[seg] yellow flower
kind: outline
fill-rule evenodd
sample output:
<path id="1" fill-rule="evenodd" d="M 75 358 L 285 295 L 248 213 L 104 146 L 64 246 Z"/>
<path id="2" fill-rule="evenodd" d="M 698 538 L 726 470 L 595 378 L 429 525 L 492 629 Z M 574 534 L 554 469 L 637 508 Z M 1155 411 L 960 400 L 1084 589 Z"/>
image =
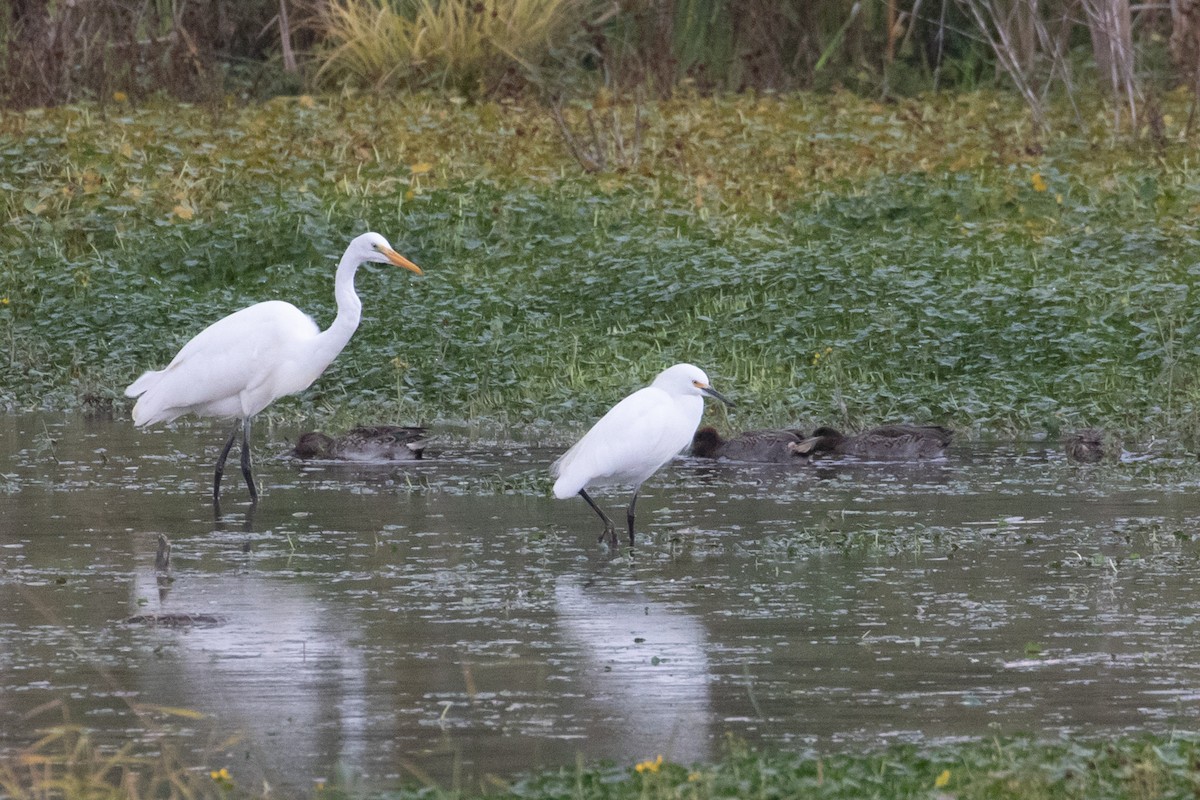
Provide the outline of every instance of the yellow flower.
<path id="1" fill-rule="evenodd" d="M 648 772 L 653 773 L 657 773 L 663 764 L 663 757 L 660 753 L 655 760 L 649 760 L 641 762 L 635 765 L 635 770 L 639 773 L 643 773 Z"/>
<path id="2" fill-rule="evenodd" d="M 123 103 L 128 100 L 128 96 L 125 92 L 121 91 L 115 91 L 112 95 L 113 100 L 118 103 Z"/>
<path id="3" fill-rule="evenodd" d="M 1047 191 L 1048 186 L 1040 173 L 1036 172 L 1032 174 L 1031 179 L 1032 188 L 1037 192 L 1043 192 Z"/>
<path id="4" fill-rule="evenodd" d="M 942 771 L 935 780 L 935 788 L 943 788 L 949 784 L 951 776 L 950 770 L 947 769 Z"/>
<path id="5" fill-rule="evenodd" d="M 1 298 L 0 299 L 0 305 L 7 306 L 10 304 L 10 299 L 6 296 Z"/>
<path id="6" fill-rule="evenodd" d="M 210 778 L 215 781 L 222 782 L 226 782 L 231 781 L 230 774 L 226 768 L 222 768 L 219 770 L 214 770 L 210 772 Z"/>

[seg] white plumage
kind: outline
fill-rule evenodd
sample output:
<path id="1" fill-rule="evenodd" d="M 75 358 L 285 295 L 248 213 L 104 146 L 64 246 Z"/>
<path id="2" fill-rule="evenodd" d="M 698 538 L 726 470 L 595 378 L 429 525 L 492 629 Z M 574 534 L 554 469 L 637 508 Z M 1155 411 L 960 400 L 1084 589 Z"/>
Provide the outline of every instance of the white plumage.
<path id="1" fill-rule="evenodd" d="M 677 364 L 661 372 L 650 386 L 641 389 L 623 399 L 606 414 L 571 448 L 552 465 L 551 472 L 556 479 L 553 490 L 556 498 L 563 499 L 580 494 L 605 522 L 605 536 L 615 545 L 615 528 L 611 520 L 596 505 L 586 491 L 590 486 L 631 485 L 634 493 L 627 512 L 631 545 L 634 538 L 634 509 L 641 484 L 690 444 L 703 414 L 703 394 L 730 403 L 712 388 L 704 371 L 690 364 Z"/>
<path id="2" fill-rule="evenodd" d="M 185 345 L 165 369 L 147 372 L 127 388 L 126 395 L 139 398 L 133 410 L 133 421 L 139 427 L 172 420 L 187 413 L 221 418 L 254 416 L 276 398 L 305 390 L 328 366 L 341 349 L 335 341 L 322 348 L 316 340 L 321 331 L 315 322 L 292 304 L 280 301 L 268 301 L 240 310 L 210 325 Z"/>
<path id="3" fill-rule="evenodd" d="M 277 398 L 307 389 L 343 349 L 361 320 L 361 303 L 354 289 L 354 275 L 363 262 L 393 263 L 421 275 L 421 270 L 394 250 L 383 236 L 368 232 L 353 239 L 339 263 L 335 279 L 335 296 L 338 312 L 334 322 L 323 333 L 310 317 L 290 303 L 279 301 L 262 302 L 236 312 L 213 323 L 187 342 L 165 369 L 145 372 L 124 391 L 127 396 L 139 398 L 132 412 L 134 423 L 139 427 L 172 420 L 187 413 L 218 418 L 236 417 L 242 419 L 242 468 L 253 501 L 258 500 L 250 469 L 249 440 L 251 418 Z M 236 428 L 218 461 L 214 481 L 214 501 L 218 500 L 224 463 L 238 433 Z"/>

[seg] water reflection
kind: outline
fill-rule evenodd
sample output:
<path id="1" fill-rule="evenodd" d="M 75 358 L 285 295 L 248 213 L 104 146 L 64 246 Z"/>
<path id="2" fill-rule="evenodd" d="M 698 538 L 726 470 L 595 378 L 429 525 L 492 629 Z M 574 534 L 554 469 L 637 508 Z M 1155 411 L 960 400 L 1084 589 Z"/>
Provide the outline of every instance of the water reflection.
<path id="1" fill-rule="evenodd" d="M 326 605 L 307 585 L 286 581 L 269 581 L 231 560 L 230 568 L 220 573 L 187 571 L 175 576 L 166 592 L 153 565 L 136 570 L 129 603 L 129 614 L 154 618 L 215 620 L 212 624 L 165 626 L 129 634 L 153 647 L 154 657 L 139 660 L 129 672 L 138 697 L 171 699 L 172 704 L 218 716 L 228 728 L 243 733 L 246 755 L 241 761 L 243 772 L 250 766 L 274 786 L 327 777 L 322 770 L 307 772 L 323 762 L 358 764 L 363 754 L 368 676 L 365 661 L 353 642 L 360 624 Z"/>
<path id="2" fill-rule="evenodd" d="M 581 735 L 596 742 L 595 754 L 614 758 L 640 753 L 649 758 L 659 754 L 686 763 L 711 757 L 713 744 L 707 632 L 697 618 L 648 597 L 638 582 L 630 581 L 614 586 L 600 578 L 581 584 L 579 576 L 561 579 L 555 584 L 555 613 L 560 645 L 567 661 L 562 671 L 578 685 L 581 703 L 563 723 L 576 725 Z"/>
<path id="3" fill-rule="evenodd" d="M 0 748 L 15 748 L 35 735 L 24 715 L 50 700 L 63 700 L 89 728 L 115 742 L 161 734 L 134 706 L 188 707 L 208 716 L 199 722 L 168 716 L 155 722 L 206 744 L 240 731 L 243 743 L 222 754 L 280 786 L 300 787 L 341 774 L 372 787 L 428 774 L 441 784 L 574 761 L 577 754 L 629 763 L 662 754 L 683 761 L 715 755 L 725 734 L 812 750 L 1023 731 L 1101 733 L 1195 725 L 1200 608 L 1191 579 L 1200 555 L 1200 464 L 1181 455 L 1080 467 L 1050 446 L 956 447 L 945 460 L 909 466 L 831 460 L 811 469 L 676 461 L 651 481 L 639 502 L 645 533 L 632 557 L 608 555 L 581 509 L 550 500 L 545 468 L 559 448 L 444 441 L 433 460 L 397 465 L 302 464 L 279 457 L 258 465 L 268 490 L 257 508 L 231 501 L 215 519 L 208 494 L 209 425 L 141 433 L 124 423 L 38 416 L 0 418 Z M 201 619 L 205 625 L 122 624 L 158 614 Z M 160 534 L 172 542 L 170 578 L 154 564 Z M 282 453 L 295 430 L 264 431 Z"/>

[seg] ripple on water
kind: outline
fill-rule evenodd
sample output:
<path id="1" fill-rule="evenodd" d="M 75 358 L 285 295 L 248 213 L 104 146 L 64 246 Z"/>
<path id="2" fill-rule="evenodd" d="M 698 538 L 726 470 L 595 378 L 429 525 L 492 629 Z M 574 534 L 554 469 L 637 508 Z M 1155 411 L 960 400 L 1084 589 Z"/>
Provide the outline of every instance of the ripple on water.
<path id="1" fill-rule="evenodd" d="M 207 497 L 220 432 L 204 424 L 153 431 L 46 417 L 43 438 L 0 456 L 5 525 L 0 534 L 0 693 L 0 749 L 30 741 L 38 724 L 23 715 L 64 698 L 74 717 L 113 742 L 163 736 L 166 721 L 134 708 L 195 708 L 203 719 L 170 718 L 170 730 L 201 743 L 238 731 L 254 747 L 253 767 L 274 785 L 301 787 L 344 766 L 384 782 L 407 762 L 445 783 L 461 772 L 507 774 L 539 764 L 574 763 L 575 754 L 633 762 L 658 752 L 684 762 L 718 753 L 725 734 L 816 752 L 895 741 L 938 741 L 1016 731 L 1108 734 L 1187 721 L 1200 649 L 1193 630 L 1200 615 L 1192 578 L 1200 555 L 1200 464 L 1171 456 L 1081 469 L 1043 446 L 958 446 L 944 461 L 910 466 L 839 461 L 798 469 L 679 460 L 646 484 L 639 505 L 639 547 L 632 557 L 598 546 L 596 518 L 581 500 L 552 501 L 546 469 L 558 452 L 531 446 L 484 447 L 448 439 L 439 458 L 396 466 L 302 464 L 278 457 L 259 463 L 264 500 L 252 511 L 237 480 L 227 486 L 224 514 L 215 519 Z M 125 625 L 123 619 L 211 615 L 219 625 Z M 154 572 L 155 542 L 161 532 L 173 542 L 170 579 Z M 7 418 L 9 441 L 43 430 L 41 421 Z M 597 500 L 620 519 L 625 493 L 598 493 Z M 259 429 L 280 444 L 296 431 Z"/>

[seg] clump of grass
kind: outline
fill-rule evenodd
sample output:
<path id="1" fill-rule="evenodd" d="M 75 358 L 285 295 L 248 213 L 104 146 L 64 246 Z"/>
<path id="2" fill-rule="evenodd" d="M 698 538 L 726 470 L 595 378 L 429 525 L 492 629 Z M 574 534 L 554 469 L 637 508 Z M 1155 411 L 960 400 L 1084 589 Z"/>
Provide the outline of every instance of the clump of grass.
<path id="1" fill-rule="evenodd" d="M 87 798 L 98 800 L 141 798 L 175 799 L 249 797 L 258 796 L 239 788 L 227 768 L 208 770 L 197 763 L 195 754 L 173 742 L 169 736 L 144 744 L 130 742 L 116 747 L 103 745 L 94 740 L 85 726 L 72 722 L 65 706 L 53 703 L 33 712 L 34 717 L 58 709 L 62 711 L 62 721 L 42 728 L 36 741 L 14 754 L 0 758 L 0 796 L 10 800 L 41 800 Z M 162 711 L 196 718 L 200 715 L 180 709 L 158 709 Z M 231 747 L 237 740 L 231 738 L 219 747 Z"/>
<path id="2" fill-rule="evenodd" d="M 571 49 L 572 40 L 583 31 L 583 23 L 596 3 L 591 0 L 417 0 L 401 5 L 385 0 L 329 0 L 317 22 L 327 46 L 319 52 L 318 80 L 375 89 L 398 87 L 412 88 L 432 86 L 451 89 L 470 97 L 521 87 L 545 65 L 553 53 Z"/>

